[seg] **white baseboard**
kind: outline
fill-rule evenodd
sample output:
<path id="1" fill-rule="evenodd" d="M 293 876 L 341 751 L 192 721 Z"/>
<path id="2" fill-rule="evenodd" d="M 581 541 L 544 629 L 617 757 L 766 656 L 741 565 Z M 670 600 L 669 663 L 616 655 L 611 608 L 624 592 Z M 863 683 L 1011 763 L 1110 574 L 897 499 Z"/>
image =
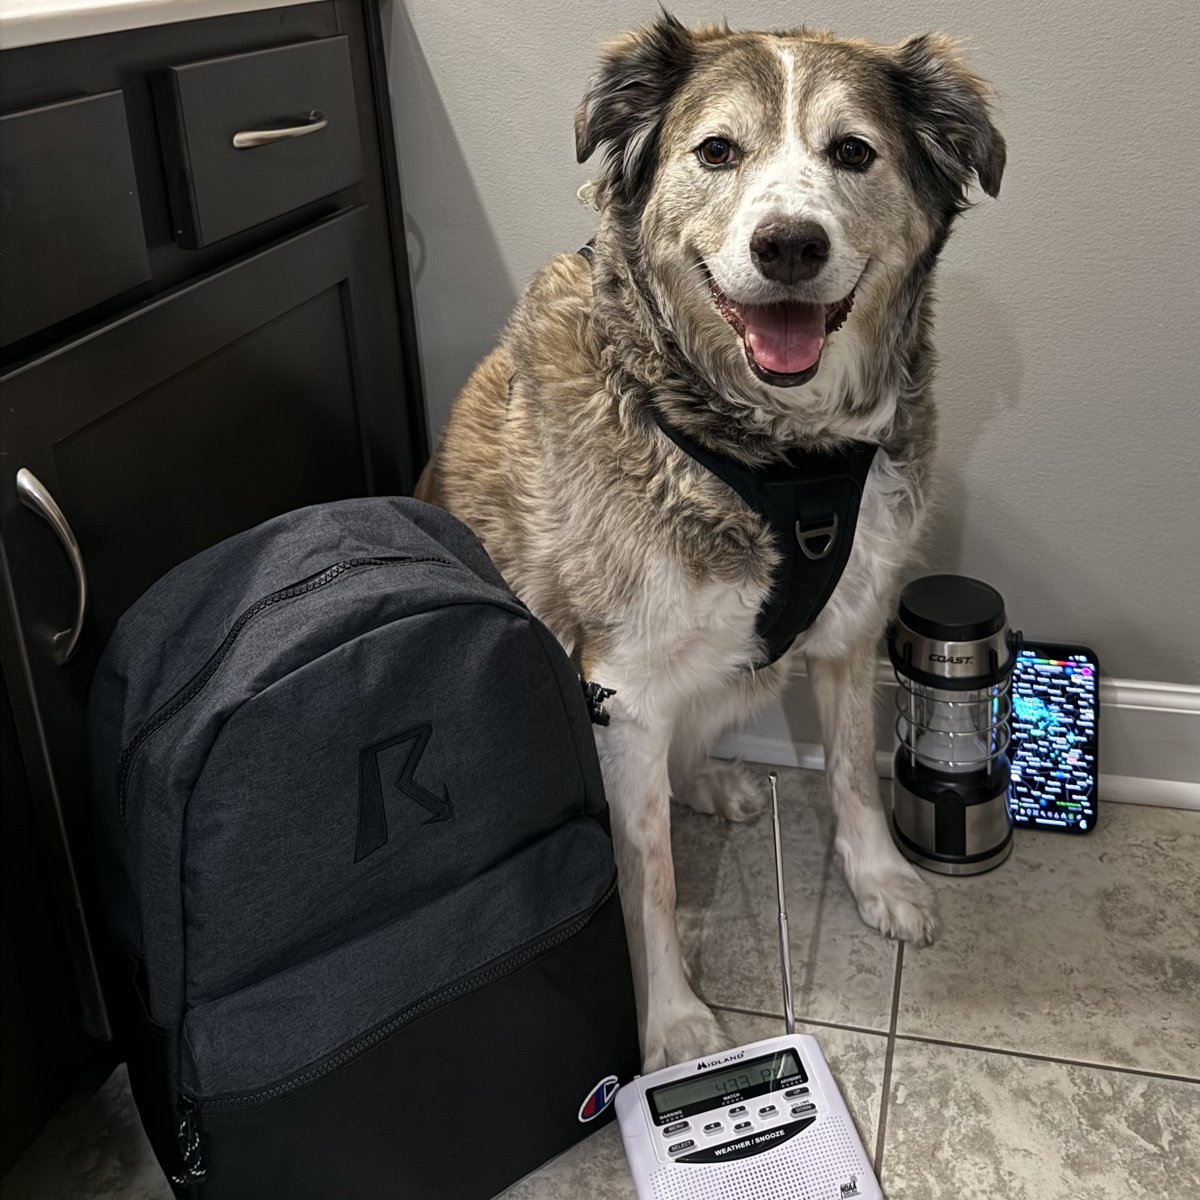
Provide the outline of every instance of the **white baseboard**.
<path id="1" fill-rule="evenodd" d="M 1101 773 L 1100 779 L 1100 795 L 1102 802 L 1121 802 L 1200 811 L 1200 783 L 1185 781 L 1134 777 Z"/>
<path id="2" fill-rule="evenodd" d="M 1101 802 L 1133 803 L 1200 811 L 1200 687 L 1144 681 L 1103 679 L 1100 692 Z M 816 769 L 824 768 L 824 751 L 807 681 L 801 677 L 778 704 L 771 707 L 752 725 L 726 734 L 715 748 L 715 754 L 771 764 Z M 879 674 L 881 699 L 877 759 L 880 776 L 892 776 L 891 725 L 887 715 L 892 708 L 895 683 L 890 667 L 883 661 Z"/>

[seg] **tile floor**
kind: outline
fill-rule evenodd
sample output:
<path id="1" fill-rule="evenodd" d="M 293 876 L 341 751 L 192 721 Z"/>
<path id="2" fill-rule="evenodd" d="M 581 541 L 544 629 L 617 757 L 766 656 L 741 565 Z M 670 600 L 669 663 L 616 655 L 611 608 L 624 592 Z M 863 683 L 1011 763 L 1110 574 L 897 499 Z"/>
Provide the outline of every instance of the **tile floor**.
<path id="1" fill-rule="evenodd" d="M 821 1044 L 890 1200 L 1200 1200 L 1200 814 L 1111 804 L 1094 834 L 1082 839 L 1023 832 L 1008 864 L 976 879 L 937 879 L 944 931 L 937 945 L 920 951 L 889 944 L 862 925 L 831 855 L 832 826 L 819 774 L 780 771 L 797 1016 Z M 720 1011 L 731 1045 L 782 1030 L 769 822 L 737 827 L 674 809 L 679 899 L 698 991 Z M 120 1070 L 91 1101 L 70 1105 L 0 1186 L 2 1200 L 165 1200 L 170 1196 L 141 1134 Z M 616 1126 L 610 1125 L 505 1193 L 505 1200 L 633 1200 Z"/>

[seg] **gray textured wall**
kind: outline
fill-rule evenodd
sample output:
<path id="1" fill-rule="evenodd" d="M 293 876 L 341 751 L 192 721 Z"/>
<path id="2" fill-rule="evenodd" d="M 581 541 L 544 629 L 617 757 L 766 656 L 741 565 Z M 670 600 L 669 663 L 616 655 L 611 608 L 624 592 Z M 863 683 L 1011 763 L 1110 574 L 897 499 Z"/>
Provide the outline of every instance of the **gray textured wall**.
<path id="1" fill-rule="evenodd" d="M 1005 592 L 1013 621 L 1036 635 L 1089 642 L 1115 676 L 1200 684 L 1200 221 L 1200 40 L 1194 0 L 1132 6 L 1114 2 L 816 0 L 809 3 L 677 0 L 673 11 L 689 22 L 727 17 L 735 27 L 783 27 L 800 21 L 887 41 L 930 28 L 967 37 L 973 62 L 997 87 L 1011 162 L 999 202 L 983 202 L 960 222 L 940 272 L 941 509 L 930 538 L 928 566 L 984 576 Z M 653 15 L 651 0 L 583 4 L 569 0 L 392 0 L 385 12 L 402 179 L 411 232 L 420 334 L 432 424 L 435 431 L 471 366 L 489 348 L 527 279 L 548 256 L 586 241 L 592 222 L 573 194 L 589 172 L 574 163 L 572 117 L 602 40 Z"/>

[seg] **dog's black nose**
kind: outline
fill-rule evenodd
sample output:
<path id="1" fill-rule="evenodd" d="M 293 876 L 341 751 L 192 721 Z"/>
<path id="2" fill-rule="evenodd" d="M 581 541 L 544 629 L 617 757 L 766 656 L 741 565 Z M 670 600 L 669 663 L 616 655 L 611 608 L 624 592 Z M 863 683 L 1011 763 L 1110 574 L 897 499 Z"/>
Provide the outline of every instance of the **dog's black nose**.
<path id="1" fill-rule="evenodd" d="M 762 223 L 756 228 L 750 240 L 751 255 L 760 272 L 768 279 L 789 285 L 814 278 L 826 263 L 830 250 L 829 239 L 823 227 L 813 221 L 770 220 Z"/>

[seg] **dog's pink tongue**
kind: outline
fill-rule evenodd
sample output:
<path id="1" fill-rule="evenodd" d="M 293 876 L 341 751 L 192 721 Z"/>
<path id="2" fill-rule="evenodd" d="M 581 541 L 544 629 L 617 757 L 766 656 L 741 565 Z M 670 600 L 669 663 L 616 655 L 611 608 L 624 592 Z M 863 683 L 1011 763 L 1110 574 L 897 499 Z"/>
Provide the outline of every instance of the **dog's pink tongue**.
<path id="1" fill-rule="evenodd" d="M 745 331 L 745 341 L 758 365 L 766 370 L 780 374 L 797 374 L 810 368 L 819 359 L 825 339 L 825 306 L 799 303 L 787 303 L 767 306 L 744 306 L 740 311 Z"/>

